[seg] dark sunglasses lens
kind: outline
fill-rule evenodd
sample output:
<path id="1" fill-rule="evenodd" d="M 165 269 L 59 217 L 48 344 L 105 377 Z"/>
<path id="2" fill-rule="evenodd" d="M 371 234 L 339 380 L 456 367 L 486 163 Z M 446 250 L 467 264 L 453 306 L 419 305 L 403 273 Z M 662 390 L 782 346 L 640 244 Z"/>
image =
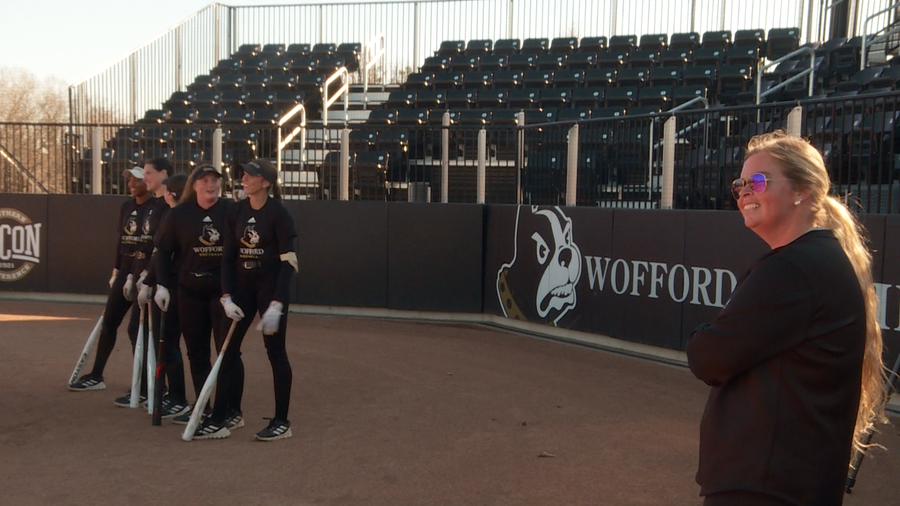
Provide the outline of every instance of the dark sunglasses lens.
<path id="1" fill-rule="evenodd" d="M 731 185 L 731 188 L 733 196 L 736 200 L 739 199 L 739 195 L 744 185 L 744 181 L 741 179 L 734 179 Z"/>
<path id="2" fill-rule="evenodd" d="M 766 189 L 766 176 L 760 173 L 756 173 L 751 175 L 748 179 L 749 185 L 752 191 L 756 193 L 763 193 Z"/>

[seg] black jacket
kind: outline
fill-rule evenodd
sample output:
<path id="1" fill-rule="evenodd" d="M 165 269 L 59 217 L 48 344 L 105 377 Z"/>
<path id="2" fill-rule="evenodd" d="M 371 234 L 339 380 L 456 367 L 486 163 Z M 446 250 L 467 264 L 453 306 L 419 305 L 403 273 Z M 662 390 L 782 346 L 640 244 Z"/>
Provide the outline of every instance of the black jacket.
<path id="1" fill-rule="evenodd" d="M 715 321 L 696 330 L 687 346 L 688 363 L 695 376 L 712 386 L 701 424 L 699 471 L 696 476 L 703 495 L 732 490 L 744 490 L 768 494 L 798 505 L 841 505 L 859 399 L 866 324 L 864 299 L 853 268 L 833 234 L 826 230 L 814 230 L 764 256 L 744 277 Z"/>

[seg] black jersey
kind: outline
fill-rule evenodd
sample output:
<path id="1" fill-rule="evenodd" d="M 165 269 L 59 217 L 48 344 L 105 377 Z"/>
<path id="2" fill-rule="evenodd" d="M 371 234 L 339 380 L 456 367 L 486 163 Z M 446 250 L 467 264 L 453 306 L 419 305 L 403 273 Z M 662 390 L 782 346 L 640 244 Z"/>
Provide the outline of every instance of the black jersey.
<path id="1" fill-rule="evenodd" d="M 225 218 L 229 203 L 221 198 L 208 209 L 202 209 L 194 199 L 180 204 L 166 214 L 159 231 L 159 240 L 157 244 L 157 257 L 156 274 L 160 284 L 173 289 L 174 281 L 171 277 L 173 263 L 178 266 L 178 283 L 191 288 L 196 286 L 197 279 L 205 278 L 203 285 L 207 284 L 209 278 L 213 277 L 217 284 L 220 275 L 223 249 L 223 241 L 222 232 L 226 231 Z"/>
<path id="2" fill-rule="evenodd" d="M 140 247 L 141 239 L 141 228 L 146 212 L 154 205 L 155 199 L 151 198 L 139 205 L 134 198 L 130 198 L 121 205 L 118 226 L 119 239 L 117 243 L 117 248 L 114 268 L 131 272 L 135 258 L 144 256 Z"/>
<path id="3" fill-rule="evenodd" d="M 137 256 L 131 272 L 137 277 L 144 270 L 150 269 L 151 261 L 151 256 L 154 249 L 155 240 L 162 218 L 170 208 L 163 198 L 155 198 L 151 206 L 147 209 L 142 222 L 140 240 L 137 248 L 142 254 Z"/>
<path id="4" fill-rule="evenodd" d="M 294 240 L 297 236 L 292 218 L 286 209 L 278 199 L 269 198 L 260 210 L 255 210 L 251 207 L 249 199 L 242 200 L 233 205 L 227 214 L 226 223 L 227 229 L 223 262 L 222 279 L 223 293 L 233 293 L 236 287 L 237 278 L 254 280 L 259 277 L 276 278 L 274 299 L 285 303 L 289 301 L 289 289 L 294 267 L 280 258 L 282 254 L 295 252 Z"/>

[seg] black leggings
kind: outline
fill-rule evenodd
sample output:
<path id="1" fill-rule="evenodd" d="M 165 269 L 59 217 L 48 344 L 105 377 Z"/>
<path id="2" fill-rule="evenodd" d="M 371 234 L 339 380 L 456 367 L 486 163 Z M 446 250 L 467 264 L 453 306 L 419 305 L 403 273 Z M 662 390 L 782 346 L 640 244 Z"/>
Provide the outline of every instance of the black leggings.
<path id="1" fill-rule="evenodd" d="M 178 286 L 178 305 L 177 310 L 187 350 L 195 395 L 199 395 L 201 389 L 211 369 L 211 361 L 210 333 L 213 334 L 216 352 L 220 349 L 224 337 L 223 326 L 225 318 L 223 309 L 219 300 L 221 296 L 218 277 L 211 277 L 207 281 L 195 287 L 189 288 L 183 285 Z"/>
<path id="2" fill-rule="evenodd" d="M 133 352 L 137 337 L 140 317 L 136 295 L 134 301 L 128 301 L 123 294 L 123 289 L 128 273 L 124 269 L 119 271 L 109 292 L 97 345 L 97 351 L 91 375 L 102 378 L 108 360 L 115 346 L 117 338 L 117 331 L 129 309 L 132 309 L 127 329 Z M 146 369 L 142 378 L 142 389 L 146 394 Z M 146 345 L 146 331 L 143 341 Z"/>
<path id="3" fill-rule="evenodd" d="M 181 334 L 177 306 L 177 291 L 171 291 L 168 309 L 164 314 L 155 303 L 151 302 L 154 325 L 155 351 L 159 352 L 160 348 L 159 344 L 162 339 L 162 355 L 156 358 L 163 364 L 164 371 L 168 386 L 168 395 L 176 401 L 186 402 L 185 381 L 183 359 L 180 346 L 180 338 Z M 165 326 L 159 325 L 164 316 Z"/>
<path id="4" fill-rule="evenodd" d="M 231 294 L 233 301 L 244 311 L 245 317 L 238 322 L 230 343 L 225 352 L 217 385 L 216 401 L 212 416 L 213 421 L 222 422 L 231 408 L 240 411 L 243 390 L 244 370 L 240 348 L 242 342 L 254 319 L 254 313 L 263 314 L 268 307 L 274 293 L 274 280 L 260 280 L 239 274 L 236 293 Z M 286 325 L 288 305 L 285 301 L 277 333 L 263 336 L 264 342 L 273 373 L 275 400 L 275 417 L 287 421 L 292 383 L 292 370 L 286 352 Z"/>

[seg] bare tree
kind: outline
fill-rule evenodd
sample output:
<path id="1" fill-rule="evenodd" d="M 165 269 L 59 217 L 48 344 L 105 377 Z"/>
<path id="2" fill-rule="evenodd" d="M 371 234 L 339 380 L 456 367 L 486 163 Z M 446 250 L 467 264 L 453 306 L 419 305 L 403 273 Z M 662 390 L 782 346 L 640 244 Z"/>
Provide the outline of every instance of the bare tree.
<path id="1" fill-rule="evenodd" d="M 67 159 L 66 124 L 68 113 L 65 84 L 57 78 L 40 79 L 28 71 L 18 68 L 0 67 L 0 192 L 67 192 L 67 179 L 66 175 Z"/>

